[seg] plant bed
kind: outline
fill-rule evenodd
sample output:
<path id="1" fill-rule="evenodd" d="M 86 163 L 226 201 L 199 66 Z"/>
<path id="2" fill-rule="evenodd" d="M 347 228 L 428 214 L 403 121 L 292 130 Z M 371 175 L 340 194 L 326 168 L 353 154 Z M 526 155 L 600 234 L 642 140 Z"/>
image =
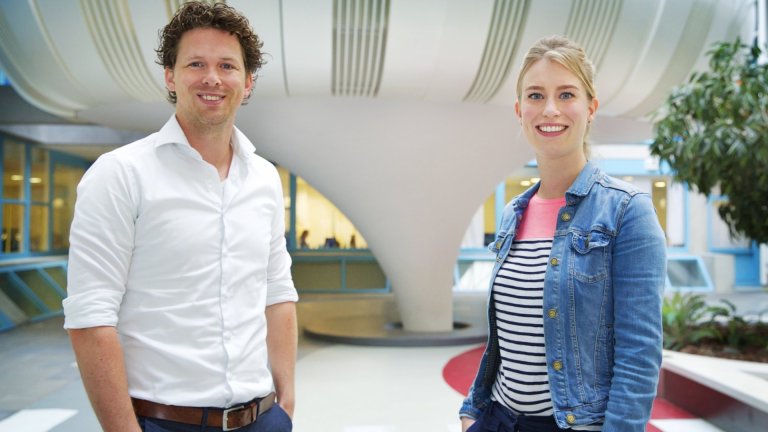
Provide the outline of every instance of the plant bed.
<path id="1" fill-rule="evenodd" d="M 703 296 L 689 293 L 683 294 L 678 292 L 664 299 L 663 310 L 664 345 L 666 349 L 693 354 L 737 360 L 768 363 L 768 323 L 762 319 L 763 313 L 749 320 L 736 314 L 735 306 L 726 300 L 721 300 L 721 304 L 711 305 L 706 303 Z"/>
<path id="2" fill-rule="evenodd" d="M 764 349 L 748 349 L 740 351 L 731 351 L 727 345 L 711 343 L 697 345 L 687 345 L 678 351 L 685 353 L 737 360 L 768 363 L 768 352 Z"/>

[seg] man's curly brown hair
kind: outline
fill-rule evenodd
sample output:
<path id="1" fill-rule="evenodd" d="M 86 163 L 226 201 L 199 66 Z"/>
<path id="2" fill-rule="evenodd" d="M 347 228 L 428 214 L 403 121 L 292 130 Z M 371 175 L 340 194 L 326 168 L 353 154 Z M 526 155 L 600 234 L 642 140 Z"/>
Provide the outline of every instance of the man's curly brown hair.
<path id="1" fill-rule="evenodd" d="M 198 28 L 212 28 L 226 31 L 237 37 L 242 49 L 245 68 L 255 80 L 255 74 L 264 63 L 261 50 L 263 43 L 253 30 L 246 17 L 233 8 L 223 3 L 216 3 L 212 5 L 198 1 L 192 1 L 185 4 L 179 9 L 171 20 L 159 33 L 159 46 L 156 50 L 158 58 L 157 63 L 165 68 L 174 68 L 177 58 L 179 45 L 182 35 L 186 32 Z M 168 99 L 171 103 L 176 104 L 176 96 L 175 92 L 168 91 Z M 250 93 L 246 98 L 250 98 Z"/>

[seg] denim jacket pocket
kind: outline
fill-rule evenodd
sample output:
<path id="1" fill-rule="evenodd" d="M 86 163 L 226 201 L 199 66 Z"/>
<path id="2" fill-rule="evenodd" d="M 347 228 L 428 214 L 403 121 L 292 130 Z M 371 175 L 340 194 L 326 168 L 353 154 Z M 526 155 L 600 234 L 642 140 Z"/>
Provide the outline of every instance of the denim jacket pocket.
<path id="1" fill-rule="evenodd" d="M 581 282 L 590 283 L 594 283 L 603 280 L 607 277 L 607 266 L 609 245 L 611 240 L 611 236 L 601 231 L 593 230 L 587 233 L 576 232 L 572 232 L 571 247 L 573 251 L 571 267 L 574 277 Z"/>
<path id="2" fill-rule="evenodd" d="M 493 253 L 498 253 L 500 250 L 506 237 L 506 232 L 502 231 L 498 233 L 497 233 L 496 237 L 492 243 L 488 244 L 488 250 Z"/>

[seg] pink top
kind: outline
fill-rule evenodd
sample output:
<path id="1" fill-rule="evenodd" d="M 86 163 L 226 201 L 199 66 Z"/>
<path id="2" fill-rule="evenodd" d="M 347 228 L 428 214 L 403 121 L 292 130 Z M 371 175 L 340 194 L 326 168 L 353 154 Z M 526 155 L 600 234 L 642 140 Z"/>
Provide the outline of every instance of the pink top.
<path id="1" fill-rule="evenodd" d="M 522 222 L 516 234 L 515 240 L 538 239 L 553 238 L 556 226 L 559 209 L 565 206 L 565 197 L 550 199 L 542 199 L 536 193 L 531 199 L 523 215 Z"/>

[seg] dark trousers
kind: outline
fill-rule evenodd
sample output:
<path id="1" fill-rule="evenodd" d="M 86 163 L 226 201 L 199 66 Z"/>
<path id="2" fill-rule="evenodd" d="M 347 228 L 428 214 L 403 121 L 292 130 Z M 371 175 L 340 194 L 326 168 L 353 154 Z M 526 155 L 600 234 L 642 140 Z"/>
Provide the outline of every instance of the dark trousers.
<path id="1" fill-rule="evenodd" d="M 270 410 L 258 417 L 257 421 L 249 425 L 235 430 L 237 432 L 292 432 L 292 422 L 290 418 L 277 403 Z M 138 417 L 139 424 L 144 432 L 217 432 L 222 431 L 221 427 L 211 427 L 200 425 L 194 425 L 145 417 Z"/>
<path id="2" fill-rule="evenodd" d="M 466 432 L 555 432 L 565 430 L 559 428 L 556 423 L 553 416 L 530 416 L 522 415 L 518 416 L 505 407 L 494 401 L 493 400 L 473 425 Z"/>

